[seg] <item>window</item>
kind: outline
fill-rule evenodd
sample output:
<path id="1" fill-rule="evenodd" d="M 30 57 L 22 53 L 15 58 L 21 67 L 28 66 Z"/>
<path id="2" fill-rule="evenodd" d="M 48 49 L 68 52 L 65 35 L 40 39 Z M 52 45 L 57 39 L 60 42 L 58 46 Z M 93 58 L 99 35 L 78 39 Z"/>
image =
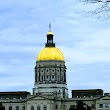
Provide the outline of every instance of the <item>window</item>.
<path id="1" fill-rule="evenodd" d="M 49 76 L 46 76 L 47 82 L 49 80 Z"/>
<path id="2" fill-rule="evenodd" d="M 1 99 L 2 99 L 1 95 L 0 98 Z"/>
<path id="3" fill-rule="evenodd" d="M 31 106 L 31 110 L 34 110 L 34 106 Z"/>
<path id="4" fill-rule="evenodd" d="M 46 104 L 45 106 L 44 104 L 43 110 L 47 110 Z"/>
<path id="5" fill-rule="evenodd" d="M 42 76 L 42 82 L 44 80 L 44 76 Z"/>
<path id="6" fill-rule="evenodd" d="M 73 105 L 70 105 L 70 108 L 73 108 Z"/>
<path id="7" fill-rule="evenodd" d="M 19 106 L 16 106 L 16 110 L 19 110 Z"/>
<path id="8" fill-rule="evenodd" d="M 63 80 L 63 75 L 62 77 L 62 82 Z"/>
<path id="9" fill-rule="evenodd" d="M 70 105 L 70 109 L 74 109 L 75 107 L 75 105 Z"/>
<path id="10" fill-rule="evenodd" d="M 51 38 L 49 41 L 48 39 L 48 43 L 52 43 L 52 42 Z"/>
<path id="11" fill-rule="evenodd" d="M 105 108 L 109 108 L 109 104 L 105 104 Z"/>
<path id="12" fill-rule="evenodd" d="M 58 109 L 58 107 L 59 106 L 55 105 L 55 109 Z"/>
<path id="13" fill-rule="evenodd" d="M 99 104 L 99 108 L 103 108 L 103 104 Z"/>
<path id="14" fill-rule="evenodd" d="M 38 110 L 40 110 L 40 106 L 38 104 L 37 109 Z"/>
<path id="15" fill-rule="evenodd" d="M 57 80 L 59 81 L 60 77 L 61 76 L 57 76 Z"/>
<path id="16" fill-rule="evenodd" d="M 10 98 L 5 98 L 8 100 Z"/>
<path id="17" fill-rule="evenodd" d="M 25 110 L 25 106 L 22 106 L 22 110 Z"/>
<path id="18" fill-rule="evenodd" d="M 51 77 L 52 82 L 53 81 L 55 80 L 55 76 L 53 74 Z"/>
<path id="19" fill-rule="evenodd" d="M 66 109 L 66 105 L 63 105 L 63 109 Z"/>
<path id="20" fill-rule="evenodd" d="M 9 106 L 9 110 L 12 110 L 12 106 Z"/>
<path id="21" fill-rule="evenodd" d="M 92 109 L 95 109 L 95 104 L 92 104 Z"/>

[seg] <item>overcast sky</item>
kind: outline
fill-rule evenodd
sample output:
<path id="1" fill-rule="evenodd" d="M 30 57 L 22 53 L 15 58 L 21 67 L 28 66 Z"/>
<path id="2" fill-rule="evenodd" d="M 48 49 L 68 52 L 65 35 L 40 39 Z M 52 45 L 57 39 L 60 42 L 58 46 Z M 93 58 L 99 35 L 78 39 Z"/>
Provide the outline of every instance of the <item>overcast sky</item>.
<path id="1" fill-rule="evenodd" d="M 51 21 L 52 26 L 52 30 L 54 34 L 54 42 L 56 43 L 56 47 L 60 49 L 64 55 L 67 68 L 67 84 L 69 91 L 69 95 L 72 89 L 102 89 L 106 92 L 110 92 L 110 20 L 106 21 L 102 21 L 97 19 L 95 15 L 88 15 L 85 11 L 90 7 L 86 4 L 77 3 L 73 0 L 0 0 L 0 91 L 27 91 L 32 92 L 32 88 L 34 87 L 34 69 L 37 55 L 40 50 L 45 46 L 46 38 L 46 33 L 49 31 L 48 26 Z"/>

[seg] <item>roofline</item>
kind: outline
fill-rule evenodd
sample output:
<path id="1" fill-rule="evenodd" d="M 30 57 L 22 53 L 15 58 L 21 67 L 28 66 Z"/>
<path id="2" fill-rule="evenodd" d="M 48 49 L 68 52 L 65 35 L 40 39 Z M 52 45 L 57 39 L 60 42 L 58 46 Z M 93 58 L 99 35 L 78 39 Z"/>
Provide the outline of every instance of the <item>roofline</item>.
<path id="1" fill-rule="evenodd" d="M 13 94 L 11 93 L 16 94 L 24 94 L 22 93 L 32 94 L 30 92 L 26 91 L 8 91 L 6 92 L 0 92 L 0 94 Z"/>

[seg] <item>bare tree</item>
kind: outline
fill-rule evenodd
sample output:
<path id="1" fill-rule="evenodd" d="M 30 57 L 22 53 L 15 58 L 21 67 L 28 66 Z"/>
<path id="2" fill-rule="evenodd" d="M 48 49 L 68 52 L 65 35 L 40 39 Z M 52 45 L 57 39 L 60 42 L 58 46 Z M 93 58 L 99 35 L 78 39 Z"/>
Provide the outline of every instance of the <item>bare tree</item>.
<path id="1" fill-rule="evenodd" d="M 1 102 L 0 104 L 0 110 L 5 110 L 5 108 L 2 104 Z"/>
<path id="2" fill-rule="evenodd" d="M 92 108 L 86 104 L 81 100 L 76 101 L 77 104 L 75 105 L 71 105 L 69 110 L 92 110 Z M 84 108 L 84 106 L 85 106 L 85 107 Z"/>
<path id="3" fill-rule="evenodd" d="M 87 12 L 93 14 L 98 15 L 98 18 L 105 19 L 109 19 L 110 17 L 110 0 L 75 0 L 81 2 L 88 4 L 93 4 L 93 5 L 97 4 L 97 6 L 94 10 L 90 11 Z"/>

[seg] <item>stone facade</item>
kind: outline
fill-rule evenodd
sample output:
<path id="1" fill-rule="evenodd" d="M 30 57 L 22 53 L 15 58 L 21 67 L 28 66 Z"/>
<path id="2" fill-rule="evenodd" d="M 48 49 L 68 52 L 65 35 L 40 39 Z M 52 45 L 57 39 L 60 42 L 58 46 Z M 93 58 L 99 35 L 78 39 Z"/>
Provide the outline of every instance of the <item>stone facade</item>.
<path id="1" fill-rule="evenodd" d="M 0 103 L 2 103 L 3 107 L 5 107 L 5 110 L 68 110 L 73 106 L 77 107 L 76 106 L 78 101 L 83 101 L 84 105 L 84 106 L 86 109 L 87 110 L 88 105 L 90 108 L 91 106 L 91 110 L 110 110 L 110 96 L 95 97 L 91 97 L 77 98 L 57 98 L 53 96 L 49 95 L 28 95 L 30 96 L 26 96 L 28 97 L 24 99 L 2 99 L 1 98 Z"/>
<path id="2" fill-rule="evenodd" d="M 36 94 L 48 94 L 57 95 L 57 97 L 67 98 L 68 96 L 68 90 L 66 86 L 67 86 L 66 79 L 66 69 L 65 62 L 63 61 L 58 61 L 52 60 L 54 61 L 40 61 L 36 62 L 35 71 L 35 82 L 33 90 L 33 94 L 35 95 Z"/>

